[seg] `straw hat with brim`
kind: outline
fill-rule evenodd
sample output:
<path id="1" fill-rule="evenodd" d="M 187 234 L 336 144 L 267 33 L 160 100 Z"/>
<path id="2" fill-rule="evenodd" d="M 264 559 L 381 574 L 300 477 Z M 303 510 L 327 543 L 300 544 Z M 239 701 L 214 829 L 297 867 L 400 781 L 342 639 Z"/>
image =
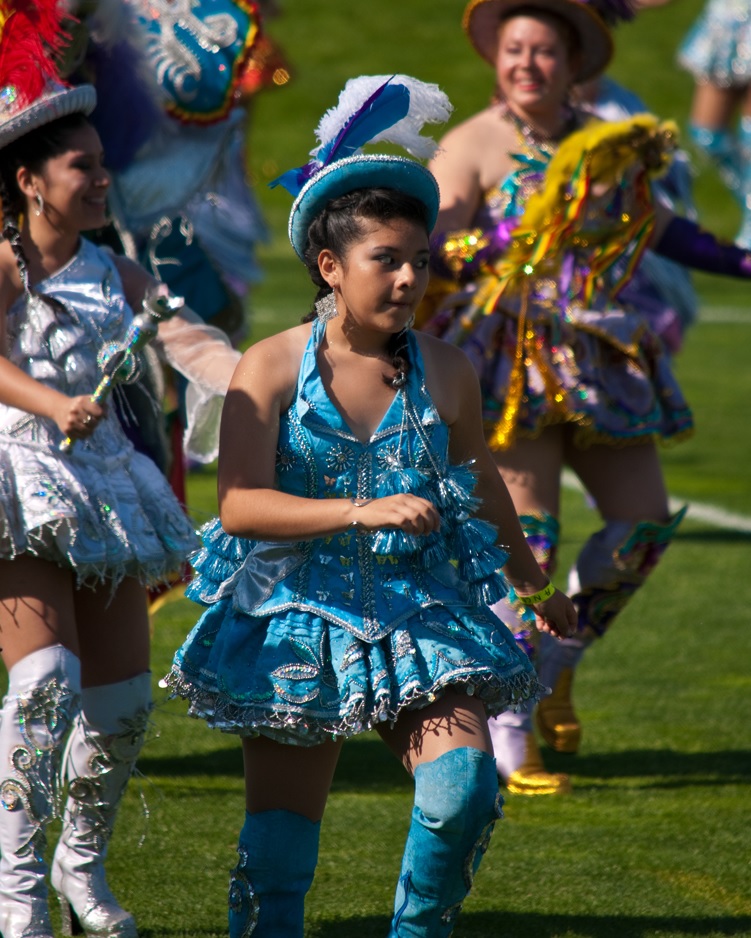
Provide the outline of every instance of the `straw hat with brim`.
<path id="1" fill-rule="evenodd" d="M 490 63 L 495 65 L 498 45 L 498 27 L 501 19 L 510 15 L 516 10 L 522 8 L 550 13 L 558 16 L 570 24 L 579 37 L 579 48 L 580 64 L 574 79 L 579 83 L 597 76 L 605 70 L 613 55 L 613 43 L 609 29 L 597 12 L 583 2 L 576 0 L 470 0 L 463 17 L 463 28 L 479 54 Z"/>
<path id="2" fill-rule="evenodd" d="M 93 111 L 96 104 L 96 91 L 92 85 L 83 85 L 71 87 L 50 83 L 42 94 L 26 106 L 18 107 L 15 88 L 7 86 L 0 91 L 0 148 L 4 147 L 34 130 L 60 118 L 76 113 L 81 113 L 88 116 Z"/>
<path id="3" fill-rule="evenodd" d="M 305 183 L 295 200 L 290 213 L 288 231 L 290 240 L 297 255 L 303 260 L 310 224 L 331 200 L 361 188 L 381 187 L 394 189 L 415 197 L 426 206 L 428 214 L 428 230 L 432 230 L 436 221 L 439 202 L 439 190 L 434 177 L 424 166 L 407 158 L 382 154 L 369 155 L 356 155 L 344 158 L 326 166 Z"/>

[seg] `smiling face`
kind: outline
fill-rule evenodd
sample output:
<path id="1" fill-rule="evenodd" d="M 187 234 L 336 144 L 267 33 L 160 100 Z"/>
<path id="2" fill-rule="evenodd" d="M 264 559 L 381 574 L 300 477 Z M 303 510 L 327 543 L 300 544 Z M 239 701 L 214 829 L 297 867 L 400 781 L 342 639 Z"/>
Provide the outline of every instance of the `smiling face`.
<path id="1" fill-rule="evenodd" d="M 500 25 L 496 65 L 497 80 L 502 97 L 519 116 L 545 120 L 557 118 L 574 76 L 574 57 L 569 36 L 565 35 L 563 27 L 555 18 L 540 14 L 516 16 L 506 20 Z"/>
<path id="2" fill-rule="evenodd" d="M 104 167 L 102 146 L 97 133 L 91 125 L 85 124 L 70 131 L 63 152 L 49 158 L 36 173 L 19 170 L 19 184 L 29 203 L 30 214 L 34 214 L 35 193 L 39 193 L 44 203 L 44 216 L 57 229 L 76 233 L 102 227 L 106 222 L 106 197 L 110 182 L 109 174 Z"/>
<path id="3" fill-rule="evenodd" d="M 417 222 L 396 218 L 383 223 L 367 218 L 358 218 L 362 236 L 350 244 L 343 259 L 326 250 L 320 253 L 319 264 L 323 277 L 334 289 L 340 314 L 359 330 L 388 335 L 401 331 L 408 324 L 423 296 L 428 283 L 429 243 L 425 228 Z"/>

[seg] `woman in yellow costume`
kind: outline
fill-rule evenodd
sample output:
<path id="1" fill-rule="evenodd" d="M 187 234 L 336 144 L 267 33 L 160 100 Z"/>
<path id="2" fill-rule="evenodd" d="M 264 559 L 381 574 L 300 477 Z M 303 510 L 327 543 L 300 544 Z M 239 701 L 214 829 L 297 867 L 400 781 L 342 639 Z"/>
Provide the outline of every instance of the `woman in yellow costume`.
<path id="1" fill-rule="evenodd" d="M 749 277 L 751 264 L 745 251 L 724 243 L 653 201 L 650 177 L 661 170 L 675 142 L 674 127 L 645 114 L 620 123 L 603 123 L 569 104 L 571 87 L 600 75 L 613 55 L 609 24 L 634 12 L 627 0 L 471 0 L 462 25 L 478 53 L 495 68 L 497 85 L 492 105 L 449 131 L 430 167 L 441 189 L 441 206 L 434 241 L 433 309 L 421 326 L 461 346 L 474 362 L 482 382 L 488 440 L 539 563 L 552 574 L 555 564 L 562 469 L 567 465 L 581 480 L 602 515 L 603 527 L 586 542 L 569 575 L 569 591 L 579 612 L 579 633 L 562 641 L 544 636 L 535 650 L 530 645 L 531 628 L 520 618 L 517 638 L 536 659 L 541 682 L 553 689 L 537 708 L 537 724 L 547 744 L 561 752 L 577 752 L 582 732 L 570 699 L 573 672 L 588 645 L 606 632 L 615 616 L 644 582 L 675 533 L 683 512 L 671 516 L 656 443 L 690 434 L 693 420 L 659 341 L 640 312 L 614 301 L 646 247 L 688 266 L 734 276 Z M 503 715 L 490 721 L 498 771 L 512 791 L 533 795 L 569 791 L 568 776 L 545 772 L 528 713 Z"/>

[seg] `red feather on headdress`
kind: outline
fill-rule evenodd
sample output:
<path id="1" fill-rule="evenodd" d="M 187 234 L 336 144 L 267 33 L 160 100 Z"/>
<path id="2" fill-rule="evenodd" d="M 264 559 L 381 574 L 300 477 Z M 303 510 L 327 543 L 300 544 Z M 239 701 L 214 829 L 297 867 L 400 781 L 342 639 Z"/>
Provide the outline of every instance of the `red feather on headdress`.
<path id="1" fill-rule="evenodd" d="M 43 92 L 48 81 L 60 82 L 55 58 L 64 46 L 69 36 L 62 30 L 61 0 L 0 0 L 0 89 L 10 86 L 15 87 L 19 105 L 24 106 L 33 101 Z"/>

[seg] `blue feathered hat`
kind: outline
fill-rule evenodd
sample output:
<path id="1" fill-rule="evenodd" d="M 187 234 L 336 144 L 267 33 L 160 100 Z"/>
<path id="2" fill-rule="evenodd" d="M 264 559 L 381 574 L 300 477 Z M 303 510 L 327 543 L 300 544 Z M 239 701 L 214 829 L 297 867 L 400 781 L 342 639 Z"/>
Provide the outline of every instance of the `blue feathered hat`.
<path id="1" fill-rule="evenodd" d="M 303 166 L 289 171 L 270 184 L 284 186 L 295 198 L 289 218 L 288 233 L 295 252 L 303 259 L 309 226 L 329 201 L 356 189 L 380 186 L 405 192 L 419 199 L 427 206 L 429 227 L 433 228 L 438 213 L 439 195 L 437 184 L 431 173 L 416 160 L 388 154 L 362 154 L 361 147 L 368 143 L 388 142 L 402 146 L 412 156 L 422 159 L 430 158 L 436 150 L 436 142 L 420 133 L 424 124 L 445 122 L 452 110 L 446 95 L 436 85 L 423 83 L 406 75 L 389 76 L 362 76 L 347 82 L 336 107 L 326 112 L 319 124 L 316 133 L 320 145 L 310 152 L 313 159 Z"/>

